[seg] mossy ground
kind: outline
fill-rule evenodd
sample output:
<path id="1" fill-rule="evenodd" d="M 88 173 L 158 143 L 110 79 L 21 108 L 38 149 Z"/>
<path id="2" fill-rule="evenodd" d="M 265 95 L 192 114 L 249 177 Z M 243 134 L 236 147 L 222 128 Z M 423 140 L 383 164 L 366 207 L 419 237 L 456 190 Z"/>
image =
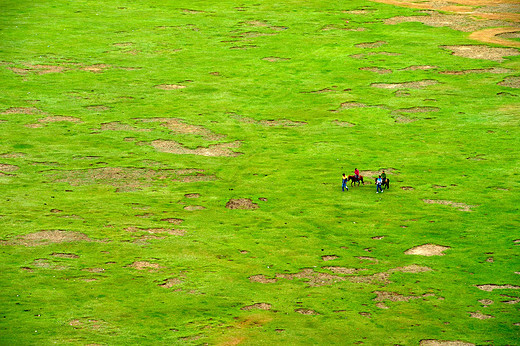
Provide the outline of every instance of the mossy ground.
<path id="1" fill-rule="evenodd" d="M 518 289 L 479 290 L 476 285 L 490 284 L 519 286 L 518 247 L 518 146 L 519 124 L 518 89 L 496 85 L 508 76 L 519 76 L 520 57 L 511 56 L 500 62 L 454 56 L 439 46 L 477 44 L 466 33 L 414 23 L 386 25 L 381 20 L 400 15 L 416 15 L 418 11 L 358 0 L 346 2 L 237 1 L 101 1 L 3 2 L 0 32 L 0 94 L 1 163 L 0 188 L 1 285 L 0 344 L 72 343 L 77 344 L 203 344 L 418 344 L 422 339 L 457 340 L 480 344 L 515 344 L 519 336 L 518 305 L 501 303 L 519 296 Z M 238 141 L 237 157 L 181 155 L 158 151 L 151 144 L 155 140 L 174 141 L 189 149 Z M 356 167 L 363 171 L 388 169 L 391 189 L 376 195 L 373 183 L 341 192 L 341 173 L 351 173 Z M 328 266 L 367 269 L 330 284 L 312 285 L 305 279 L 276 277 L 310 268 L 316 272 L 332 274 Z M 94 241 L 50 243 L 24 247 L 20 237 L 44 230 L 80 231 Z M 175 118 L 225 136 L 214 141 L 200 134 L 181 133 L 145 119 Z M 380 273 L 414 264 L 433 269 L 422 273 L 391 272 L 387 281 L 354 282 L 348 278 Z M 400 83 L 434 79 L 439 83 L 415 90 L 373 88 L 372 83 Z M 450 247 L 442 256 L 404 255 L 405 250 L 425 243 Z M 408 301 L 385 301 L 388 310 L 376 306 L 377 290 L 419 297 Z M 479 69 L 503 67 L 511 72 L 446 75 L 438 71 Z M 259 208 L 250 210 L 224 208 L 229 199 L 250 198 Z M 118 168 L 108 180 L 96 179 L 100 168 Z M 423 200 L 447 201 L 472 206 L 465 212 L 449 204 L 427 203 Z M 119 130 L 101 130 L 103 124 L 115 122 L 131 126 Z M 148 232 L 158 228 L 186 230 L 185 235 Z M 240 310 L 256 303 L 271 304 L 271 310 Z M 39 121 L 52 116 L 74 117 L 80 121 Z M 432 112 L 407 113 L 401 110 L 416 107 L 432 107 Z M 254 274 L 277 280 L 271 283 L 251 282 Z M 344 102 L 362 102 L 366 107 L 340 109 Z M 159 266 L 140 269 L 130 267 L 138 260 Z M 356 44 L 385 41 L 379 48 L 360 48 Z M 362 69 L 372 67 L 393 70 L 385 75 Z M 424 70 L 403 70 L 416 64 L 436 67 Z M 477 311 L 494 317 L 482 320 L 469 316 Z M 171 90 L 156 88 L 164 84 L 186 86 Z M 361 14 L 343 12 L 362 8 L 374 10 Z M 170 217 L 185 220 L 179 225 L 165 221 Z M 297 309 L 314 310 L 315 315 L 298 314 Z M 76 254 L 77 258 L 58 257 L 56 253 Z M 481 299 L 492 299 L 494 304 L 482 306 Z M 204 206 L 203 210 L 185 210 L 192 205 Z M 188 193 L 199 193 L 199 198 L 186 198 Z M 335 120 L 355 125 L 340 127 Z M 160 285 L 174 278 L 169 288 Z M 321 256 L 338 256 L 327 262 Z M 400 115 L 410 121 L 395 122 Z"/>

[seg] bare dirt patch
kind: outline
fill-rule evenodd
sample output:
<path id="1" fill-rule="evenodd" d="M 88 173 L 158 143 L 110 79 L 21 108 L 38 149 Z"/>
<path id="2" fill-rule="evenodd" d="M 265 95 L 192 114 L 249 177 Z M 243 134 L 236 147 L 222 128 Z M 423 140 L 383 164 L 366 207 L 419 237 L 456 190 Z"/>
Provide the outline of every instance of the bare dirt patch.
<path id="1" fill-rule="evenodd" d="M 413 264 L 408 266 L 403 267 L 399 267 L 387 270 L 391 273 L 394 272 L 413 273 L 420 273 L 432 271 L 432 269 L 426 266 L 421 266 Z"/>
<path id="2" fill-rule="evenodd" d="M 171 288 L 182 283 L 184 281 L 182 281 L 178 278 L 170 278 L 163 280 L 162 284 L 157 285 L 165 288 Z"/>
<path id="3" fill-rule="evenodd" d="M 273 283 L 277 282 L 277 279 L 273 278 L 273 279 L 268 278 L 264 275 L 260 274 L 256 275 L 254 275 L 248 278 L 252 282 L 264 283 L 263 284 L 269 283 Z"/>
<path id="4" fill-rule="evenodd" d="M 443 246 L 432 244 L 425 244 L 423 245 L 417 246 L 407 250 L 404 253 L 407 255 L 411 255 L 432 256 L 442 256 L 444 255 L 443 251 L 444 251 L 450 248 L 450 247 Z"/>
<path id="5" fill-rule="evenodd" d="M 257 209 L 259 208 L 258 204 L 252 202 L 252 200 L 247 198 L 241 198 L 239 199 L 231 199 L 227 202 L 225 207 L 229 209 Z"/>
<path id="6" fill-rule="evenodd" d="M 409 190 L 414 190 L 414 188 L 410 186 L 402 186 L 401 188 L 402 190 L 406 190 L 411 191 Z"/>
<path id="7" fill-rule="evenodd" d="M 200 194 L 196 193 L 188 193 L 190 194 L 185 194 L 184 197 L 187 198 L 199 198 L 200 196 Z"/>
<path id="8" fill-rule="evenodd" d="M 26 155 L 22 153 L 10 152 L 9 152 L 0 155 L 0 158 L 18 158 L 23 157 Z"/>
<path id="9" fill-rule="evenodd" d="M 498 44 L 506 46 L 515 47 L 520 47 L 520 42 L 507 39 L 510 38 L 517 38 L 518 33 L 520 30 L 520 28 L 516 27 L 512 28 L 508 27 L 502 27 L 500 28 L 491 28 L 479 30 L 472 33 L 469 37 L 471 39 L 487 43 Z"/>
<path id="10" fill-rule="evenodd" d="M 300 314 L 307 315 L 319 315 L 319 313 L 314 310 L 310 309 L 298 308 L 299 309 L 295 309 L 295 313 L 296 312 Z"/>
<path id="11" fill-rule="evenodd" d="M 356 44 L 355 43 L 355 47 L 360 48 L 375 48 L 380 47 L 389 43 L 385 41 L 377 41 L 375 42 L 367 42 Z"/>
<path id="12" fill-rule="evenodd" d="M 336 256 L 337 255 L 324 255 L 326 256 L 322 256 L 322 260 L 325 261 L 329 261 L 334 260 L 340 257 Z"/>
<path id="13" fill-rule="evenodd" d="M 402 116 L 395 116 L 394 119 L 396 123 L 410 123 L 418 121 L 418 119 L 417 118 L 413 118 Z"/>
<path id="14" fill-rule="evenodd" d="M 182 209 L 190 211 L 202 210 L 207 209 L 203 206 L 195 205 L 189 205 L 191 206 L 186 206 Z"/>
<path id="15" fill-rule="evenodd" d="M 362 8 L 361 9 L 349 10 L 345 10 L 341 12 L 348 14 L 361 15 L 367 15 L 376 12 L 376 9 L 368 8 Z"/>
<path id="16" fill-rule="evenodd" d="M 397 174 L 396 169 L 394 168 L 388 167 L 390 168 L 383 168 L 375 171 L 369 170 L 364 170 L 360 172 L 361 175 L 367 177 L 376 177 L 380 175 L 383 171 L 387 173 L 388 174 Z"/>
<path id="17" fill-rule="evenodd" d="M 444 71 L 440 71 L 438 72 L 439 74 L 452 75 L 457 75 L 476 74 L 485 73 L 500 74 L 509 73 L 513 72 L 513 70 L 505 68 L 495 67 L 491 68 L 483 69 L 472 69 L 466 70 L 452 71 L 448 70 Z"/>
<path id="18" fill-rule="evenodd" d="M 477 285 L 476 287 L 484 291 L 490 292 L 496 289 L 520 289 L 520 286 L 508 285 L 510 284 L 502 285 L 490 284 L 487 284 L 483 285 Z"/>
<path id="19" fill-rule="evenodd" d="M 399 70 L 404 71 L 409 71 L 426 70 L 434 69 L 438 68 L 438 66 L 426 65 L 413 65 Z"/>
<path id="20" fill-rule="evenodd" d="M 437 112 L 441 109 L 437 107 L 412 107 L 410 108 L 403 108 L 392 111 L 392 114 L 407 113 L 420 113 Z"/>
<path id="21" fill-rule="evenodd" d="M 494 302 L 492 300 L 488 299 L 480 299 L 482 300 L 478 300 L 478 302 L 485 306 L 492 305 Z"/>
<path id="22" fill-rule="evenodd" d="M 392 70 L 383 68 L 375 67 L 360 67 L 362 68 L 358 68 L 363 71 L 367 71 L 374 72 L 380 74 L 389 74 L 393 72 Z"/>
<path id="23" fill-rule="evenodd" d="M 162 84 L 160 85 L 156 85 L 155 88 L 163 90 L 175 90 L 187 88 L 186 87 L 185 85 L 169 84 Z"/>
<path id="24" fill-rule="evenodd" d="M 428 339 L 426 340 L 421 340 L 419 345 L 422 346 L 474 346 L 476 345 L 472 343 L 468 343 L 461 341 L 454 341 L 438 340 Z"/>
<path id="25" fill-rule="evenodd" d="M 350 122 L 340 121 L 336 119 L 337 120 L 332 121 L 333 124 L 342 127 L 353 127 L 356 125 Z"/>
<path id="26" fill-rule="evenodd" d="M 470 212 L 472 207 L 473 208 L 477 206 L 473 205 L 468 205 L 464 203 L 459 203 L 447 200 L 437 200 L 423 199 L 423 203 L 424 202 L 428 204 L 434 204 L 449 205 L 453 207 L 453 208 L 457 208 L 459 211 L 463 211 Z"/>
<path id="27" fill-rule="evenodd" d="M 271 308 L 271 304 L 265 303 L 255 303 L 255 304 L 247 306 L 242 307 L 241 310 L 245 310 L 248 311 L 256 309 L 263 310 L 270 310 Z"/>
<path id="28" fill-rule="evenodd" d="M 498 85 L 507 87 L 512 88 L 520 88 L 520 76 L 513 76 L 509 77 L 505 77 L 504 81 L 499 82 Z"/>
<path id="29" fill-rule="evenodd" d="M 372 292 L 378 296 L 372 300 L 380 302 L 384 301 L 401 302 L 408 302 L 409 300 L 418 299 L 422 298 L 424 296 L 406 296 L 399 294 L 395 292 L 377 291 Z"/>
<path id="30" fill-rule="evenodd" d="M 285 58 L 270 56 L 272 57 L 265 57 L 261 59 L 267 61 L 271 62 L 275 62 L 288 61 L 292 59 L 288 58 Z"/>
<path id="31" fill-rule="evenodd" d="M 301 272 L 292 274 L 277 274 L 276 276 L 277 278 L 290 280 L 297 279 L 302 279 L 311 287 L 316 287 L 320 286 L 331 285 L 337 282 L 343 281 L 347 278 L 339 276 L 326 273 L 317 272 L 309 268 L 304 268 Z"/>
<path id="32" fill-rule="evenodd" d="M 10 107 L 2 112 L 1 114 L 24 114 L 31 115 L 38 114 L 42 113 L 42 111 L 34 107 Z"/>
<path id="33" fill-rule="evenodd" d="M 120 189 L 119 191 L 130 191 L 157 184 L 163 184 L 169 181 L 183 182 L 196 181 L 207 181 L 217 179 L 212 175 L 203 175 L 204 170 L 196 169 L 184 169 L 180 170 L 170 169 L 160 169 L 156 170 L 144 168 L 109 167 L 104 168 L 86 169 L 82 170 L 62 171 L 54 170 L 49 172 L 48 178 L 53 182 L 63 182 L 75 186 L 100 184 L 111 185 Z"/>
<path id="34" fill-rule="evenodd" d="M 364 271 L 368 269 L 358 268 L 351 268 L 332 266 L 328 266 L 330 267 L 322 267 L 322 269 L 326 269 L 331 271 L 336 274 L 345 274 L 343 275 L 355 274 L 361 271 Z"/>
<path id="35" fill-rule="evenodd" d="M 61 243 L 78 242 L 82 241 L 86 242 L 90 242 L 94 241 L 84 234 L 79 232 L 60 230 L 45 230 L 32 233 L 9 240 L 5 241 L 5 240 L 0 241 L 0 244 L 5 245 L 14 245 L 33 246 L 48 245 L 46 244 Z"/>
<path id="36" fill-rule="evenodd" d="M 139 270 L 146 270 L 153 271 L 164 268 L 164 267 L 156 263 L 152 263 L 147 261 L 136 261 L 131 264 L 125 267 L 133 268 Z"/>
<path id="37" fill-rule="evenodd" d="M 365 53 L 350 55 L 351 58 L 358 59 L 364 59 L 370 56 L 382 55 L 385 56 L 399 56 L 402 54 L 393 52 L 387 52 L 383 51 L 381 52 L 373 52 Z"/>
<path id="38" fill-rule="evenodd" d="M 20 168 L 17 166 L 8 164 L 4 164 L 0 163 L 0 171 L 5 172 L 12 172 L 17 170 Z"/>
<path id="39" fill-rule="evenodd" d="M 95 65 L 84 66 L 79 69 L 87 72 L 100 73 L 107 69 L 111 68 L 111 66 L 110 65 L 102 64 L 93 64 Z"/>
<path id="40" fill-rule="evenodd" d="M 391 89 L 420 89 L 440 83 L 436 80 L 426 79 L 428 80 L 415 81 L 411 82 L 395 83 L 372 83 L 371 86 L 376 88 Z"/>
<path id="41" fill-rule="evenodd" d="M 175 133 L 182 134 L 199 135 L 203 137 L 207 140 L 217 140 L 224 139 L 225 135 L 216 134 L 204 127 L 195 125 L 187 124 L 180 119 L 174 118 L 153 118 L 151 119 L 141 119 L 142 122 L 159 122 L 162 126 L 167 128 L 171 130 Z"/>
<path id="42" fill-rule="evenodd" d="M 469 313 L 472 318 L 483 319 L 489 319 L 494 318 L 494 316 L 482 314 L 480 311 L 476 311 L 478 312 L 471 312 Z"/>
<path id="43" fill-rule="evenodd" d="M 520 53 L 517 49 L 511 48 L 501 48 L 491 47 L 484 45 L 451 45 L 447 46 L 442 46 L 440 47 L 452 51 L 452 55 L 468 58 L 475 59 L 491 60 L 492 61 L 503 62 L 505 56 L 515 56 L 520 55 Z"/>
<path id="44" fill-rule="evenodd" d="M 175 141 L 155 140 L 151 144 L 157 151 L 181 155 L 196 155 L 214 157 L 235 157 L 243 154 L 242 153 L 233 151 L 230 149 L 235 148 L 239 148 L 242 142 L 238 141 L 227 143 L 222 143 L 209 145 L 208 147 L 198 147 L 194 149 L 190 149 Z"/>
<path id="45" fill-rule="evenodd" d="M 184 236 L 186 233 L 186 231 L 181 229 L 174 229 L 156 228 L 146 229 L 135 227 L 129 227 L 125 229 L 125 231 L 134 233 L 135 232 L 145 232 L 151 234 L 167 234 L 171 235 Z"/>
<path id="46" fill-rule="evenodd" d="M 74 259 L 79 258 L 79 256 L 75 254 L 71 253 L 52 253 L 51 256 L 61 258 Z"/>
<path id="47" fill-rule="evenodd" d="M 70 116 L 62 116 L 56 115 L 58 116 L 50 116 L 43 118 L 37 120 L 41 123 L 63 122 L 67 122 L 80 123 L 83 122 L 78 118 Z"/>

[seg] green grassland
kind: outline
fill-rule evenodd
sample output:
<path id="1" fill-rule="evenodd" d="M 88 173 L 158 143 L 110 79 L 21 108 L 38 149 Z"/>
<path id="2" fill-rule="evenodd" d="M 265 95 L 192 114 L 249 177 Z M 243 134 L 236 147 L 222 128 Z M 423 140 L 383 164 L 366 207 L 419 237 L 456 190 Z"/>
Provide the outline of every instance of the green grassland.
<path id="1" fill-rule="evenodd" d="M 20 1 L 4 0 L 0 5 L 0 114 L 0 251 L 0 344 L 296 344 L 418 345 L 421 340 L 458 340 L 476 344 L 511 345 L 519 342 L 519 230 L 519 89 L 497 84 L 520 73 L 520 55 L 496 61 L 456 56 L 440 46 L 478 44 L 462 32 L 415 23 L 384 25 L 384 18 L 417 15 L 418 11 L 359 0 L 335 1 Z M 387 169 L 392 186 L 382 194 L 376 194 L 372 176 L 365 177 L 369 184 L 341 192 L 341 173 L 352 173 L 356 167 L 365 172 Z M 59 230 L 84 237 L 75 241 L 30 241 L 30 235 Z M 404 251 L 426 243 L 449 247 L 442 256 L 406 255 Z M 372 83 L 401 83 L 434 79 L 438 83 L 418 88 L 376 88 Z M 225 156 L 198 156 L 200 148 L 216 148 L 223 143 L 235 143 Z M 246 197 L 259 206 L 255 209 L 227 209 L 227 201 Z M 438 72 L 495 68 L 510 69 L 503 73 L 442 74 Z M 153 141 L 175 141 L 185 154 L 161 151 Z M 172 130 L 156 118 L 174 118 L 195 131 Z M 362 269 L 346 275 L 323 267 Z M 487 292 L 476 287 L 488 283 L 505 287 Z M 411 265 L 432 269 L 424 272 L 406 272 Z M 357 44 L 384 41 L 381 46 L 364 48 Z M 388 69 L 393 73 L 379 74 L 364 67 Z M 379 292 L 387 292 L 393 299 L 378 301 Z M 361 8 L 371 10 L 364 14 L 344 12 Z M 417 65 L 435 67 L 423 70 L 405 69 Z M 269 310 L 255 308 L 259 302 L 271 305 Z M 178 85 L 171 90 L 159 89 L 160 85 Z M 148 264 L 143 268 L 131 267 L 137 262 Z M 473 318 L 472 312 L 493 318 Z M 164 220 L 182 219 L 179 225 Z M 195 205 L 206 209 L 186 210 Z"/>

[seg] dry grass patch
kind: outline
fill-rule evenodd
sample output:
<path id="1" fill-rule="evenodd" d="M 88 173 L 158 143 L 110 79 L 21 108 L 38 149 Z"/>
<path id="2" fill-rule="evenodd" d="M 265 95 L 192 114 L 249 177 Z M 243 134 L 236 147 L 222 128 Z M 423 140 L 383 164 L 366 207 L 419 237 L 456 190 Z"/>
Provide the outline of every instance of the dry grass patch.
<path id="1" fill-rule="evenodd" d="M 399 294 L 395 292 L 377 291 L 372 292 L 378 296 L 372 300 L 380 302 L 384 301 L 401 302 L 407 302 L 411 300 L 418 299 L 422 298 L 426 296 L 431 296 L 427 294 L 420 296 L 406 296 Z"/>
<path id="2" fill-rule="evenodd" d="M 127 124 L 124 124 L 118 121 L 115 122 L 103 123 L 100 128 L 99 131 L 126 131 L 145 132 L 149 132 L 153 130 L 149 129 L 143 129 L 137 128 Z"/>
<path id="3" fill-rule="evenodd" d="M 506 77 L 504 81 L 499 82 L 498 85 L 507 87 L 512 88 L 520 88 L 520 76 L 512 76 L 510 77 Z"/>
<path id="4" fill-rule="evenodd" d="M 209 130 L 201 126 L 193 125 L 184 123 L 182 120 L 175 118 L 153 118 L 151 119 L 139 119 L 143 122 L 157 122 L 161 123 L 161 126 L 165 127 L 171 130 L 176 133 L 181 134 L 199 135 L 203 137 L 207 140 L 219 140 L 227 136 L 224 135 L 216 134 Z"/>
<path id="5" fill-rule="evenodd" d="M 155 88 L 163 90 L 172 90 L 183 89 L 187 87 L 185 85 L 169 84 L 163 84 L 159 85 L 156 85 Z"/>
<path id="6" fill-rule="evenodd" d="M 298 308 L 299 309 L 295 309 L 294 311 L 300 314 L 307 315 L 319 315 L 319 313 L 314 310 L 310 309 Z"/>
<path id="7" fill-rule="evenodd" d="M 437 200 L 423 199 L 423 202 L 429 204 L 434 204 L 449 205 L 453 207 L 453 208 L 457 208 L 459 211 L 463 211 L 470 212 L 472 207 L 473 208 L 477 206 L 473 205 L 468 205 L 464 203 L 457 203 L 452 201 L 446 200 Z"/>
<path id="8" fill-rule="evenodd" d="M 410 107 L 412 108 L 407 108 L 397 109 L 391 112 L 393 113 L 391 114 L 408 113 L 422 113 L 433 112 L 437 112 L 441 109 L 437 107 Z"/>
<path id="9" fill-rule="evenodd" d="M 393 272 L 414 273 L 420 273 L 432 271 L 432 269 L 426 266 L 421 266 L 413 264 L 408 266 L 403 267 L 399 267 L 388 270 L 388 272 L 392 273 Z"/>
<path id="10" fill-rule="evenodd" d="M 276 57 L 270 56 L 272 57 L 265 57 L 261 59 L 267 61 L 271 62 L 275 62 L 286 61 L 290 60 L 290 58 L 286 58 Z"/>
<path id="11" fill-rule="evenodd" d="M 468 343 L 461 341 L 451 341 L 441 340 L 427 339 L 425 340 L 421 340 L 419 344 L 421 346 L 474 346 L 476 345 L 472 343 Z"/>
<path id="12" fill-rule="evenodd" d="M 152 263 L 147 261 L 136 261 L 131 264 L 125 267 L 133 268 L 139 270 L 146 270 L 153 271 L 158 270 L 164 268 L 164 267 L 156 263 Z"/>
<path id="13" fill-rule="evenodd" d="M 472 318 L 475 318 L 483 320 L 484 319 L 490 319 L 495 317 L 491 315 L 487 315 L 483 314 L 479 311 L 475 312 L 471 312 L 469 313 Z"/>
<path id="14" fill-rule="evenodd" d="M 317 272 L 310 268 L 304 268 L 301 272 L 292 274 L 276 274 L 277 278 L 290 280 L 297 279 L 302 279 L 311 287 L 316 287 L 335 284 L 334 283 L 347 280 L 346 278 L 339 276 L 326 273 Z"/>
<path id="15" fill-rule="evenodd" d="M 380 74 L 389 74 L 393 72 L 392 70 L 383 68 L 375 67 L 360 67 L 362 68 L 358 68 L 363 71 L 367 71 L 374 72 Z"/>
<path id="16" fill-rule="evenodd" d="M 198 147 L 194 149 L 190 149 L 177 142 L 173 141 L 159 140 L 154 140 L 151 144 L 157 151 L 181 155 L 196 155 L 214 157 L 235 157 L 243 154 L 242 153 L 233 151 L 230 149 L 234 148 L 238 148 L 241 146 L 241 142 L 239 141 L 209 145 L 208 147 Z"/>
<path id="17" fill-rule="evenodd" d="M 84 234 L 79 232 L 60 230 L 44 230 L 18 237 L 14 239 L 5 241 L 1 239 L 0 244 L 5 245 L 12 245 L 35 246 L 46 245 L 56 243 L 84 242 L 90 242 L 94 241 Z"/>
<path id="18" fill-rule="evenodd" d="M 79 258 L 79 256 L 75 254 L 71 253 L 52 253 L 51 256 L 61 258 L 74 259 Z"/>
<path id="19" fill-rule="evenodd" d="M 202 210 L 207 209 L 203 206 L 195 205 L 189 205 L 191 206 L 186 206 L 182 209 L 190 211 Z"/>
<path id="20" fill-rule="evenodd" d="M 364 271 L 368 269 L 356 268 L 350 268 L 333 266 L 329 266 L 327 267 L 322 267 L 322 269 L 326 269 L 331 271 L 336 274 L 345 274 L 343 275 L 355 274 L 361 271 Z"/>
<path id="21" fill-rule="evenodd" d="M 163 280 L 164 281 L 160 284 L 157 285 L 166 288 L 171 288 L 184 282 L 179 279 L 180 278 L 170 278 Z"/>
<path id="22" fill-rule="evenodd" d="M 389 43 L 385 41 L 377 41 L 375 42 L 367 42 L 356 44 L 355 43 L 355 47 L 360 48 L 375 48 L 380 47 Z"/>
<path id="23" fill-rule="evenodd" d="M 476 74 L 485 73 L 500 74 L 509 73 L 513 72 L 513 70 L 505 68 L 495 67 L 491 67 L 493 68 L 481 69 L 474 69 L 455 71 L 451 71 L 449 70 L 445 71 L 441 71 L 437 72 L 440 74 L 451 75 L 457 75 Z"/>
<path id="24" fill-rule="evenodd" d="M 187 193 L 189 194 L 185 194 L 184 197 L 187 198 L 199 198 L 200 196 L 200 194 L 196 193 Z"/>
<path id="25" fill-rule="evenodd" d="M 412 248 L 405 251 L 404 254 L 409 255 L 434 256 L 442 256 L 444 255 L 444 251 L 450 248 L 450 247 L 432 244 L 425 244 L 423 245 L 417 246 Z"/>
<path id="26" fill-rule="evenodd" d="M 520 289 L 520 286 L 516 286 L 508 284 L 504 285 L 488 284 L 484 284 L 486 285 L 476 285 L 477 288 L 484 291 L 490 292 L 496 289 Z"/>
<path id="27" fill-rule="evenodd" d="M 24 114 L 31 115 L 38 114 L 42 113 L 42 111 L 34 107 L 10 107 L 2 112 L 1 114 L 6 114 L 4 115 L 11 114 Z"/>
<path id="28" fill-rule="evenodd" d="M 337 120 L 332 121 L 332 124 L 342 127 L 352 127 L 356 125 L 348 122 L 340 121 L 336 119 Z"/>
<path id="29" fill-rule="evenodd" d="M 250 277 L 249 278 L 250 282 L 256 282 L 265 284 L 268 283 L 273 283 L 277 282 L 277 279 L 273 278 L 274 279 L 271 279 L 262 274 L 257 274 L 259 275 L 254 275 Z"/>
<path id="30" fill-rule="evenodd" d="M 242 307 L 241 310 L 245 310 L 248 311 L 256 309 L 263 310 L 270 310 L 271 308 L 271 304 L 265 303 L 255 303 L 255 304 L 247 306 Z"/>
<path id="31" fill-rule="evenodd" d="M 146 229 L 135 227 L 129 227 L 125 229 L 125 231 L 134 233 L 137 232 L 145 232 L 151 234 L 165 234 L 183 236 L 186 234 L 186 231 L 181 229 L 174 229 L 156 228 Z"/>
<path id="32" fill-rule="evenodd" d="M 438 68 L 438 66 L 426 65 L 414 65 L 407 67 L 399 70 L 402 71 L 409 71 L 426 70 L 434 69 Z"/>
<path id="33" fill-rule="evenodd" d="M 20 168 L 17 166 L 8 164 L 4 164 L 0 163 L 0 171 L 3 172 L 12 172 L 17 170 Z"/>
<path id="34" fill-rule="evenodd" d="M 449 45 L 445 46 L 440 47 L 452 51 L 452 55 L 474 59 L 479 59 L 490 60 L 499 62 L 503 62 L 505 56 L 515 56 L 520 55 L 520 53 L 517 49 L 511 48 L 501 48 L 491 47 L 484 45 Z"/>
<path id="35" fill-rule="evenodd" d="M 373 52 L 365 53 L 350 55 L 351 58 L 358 59 L 363 59 L 370 56 L 380 55 L 387 56 L 399 56 L 402 54 L 393 52 L 387 52 L 383 51 L 381 52 Z"/>
<path id="36" fill-rule="evenodd" d="M 84 66 L 79 69 L 87 72 L 100 73 L 107 69 L 111 68 L 112 66 L 104 64 L 93 64 L 95 65 Z"/>
<path id="37" fill-rule="evenodd" d="M 426 79 L 428 80 L 415 81 L 411 82 L 395 83 L 372 83 L 371 86 L 376 88 L 393 89 L 421 89 L 429 86 L 438 84 L 439 82 L 436 80 Z"/>
<path id="38" fill-rule="evenodd" d="M 337 255 L 324 255 L 323 257 L 322 255 L 322 260 L 325 261 L 329 261 L 334 260 L 340 257 L 336 256 Z"/>
<path id="39" fill-rule="evenodd" d="M 258 204 L 252 202 L 252 200 L 247 198 L 241 198 L 239 199 L 231 199 L 227 202 L 225 207 L 228 209 L 257 209 L 259 208 Z"/>
<path id="40" fill-rule="evenodd" d="M 56 115 L 58 116 L 50 116 L 37 120 L 41 123 L 61 122 L 66 122 L 81 123 L 81 120 L 78 118 L 70 116 L 62 116 Z"/>

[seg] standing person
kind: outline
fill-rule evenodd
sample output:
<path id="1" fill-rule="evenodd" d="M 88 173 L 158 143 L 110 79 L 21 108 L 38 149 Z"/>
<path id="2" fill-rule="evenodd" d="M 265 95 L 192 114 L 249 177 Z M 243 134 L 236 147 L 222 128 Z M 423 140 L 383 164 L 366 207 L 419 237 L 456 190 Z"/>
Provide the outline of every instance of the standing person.
<path id="1" fill-rule="evenodd" d="M 360 174 L 359 170 L 356 168 L 355 169 L 354 173 L 357 180 L 359 180 Z"/>
<path id="2" fill-rule="evenodd" d="M 382 188 L 381 184 L 382 186 L 382 179 L 380 174 L 376 180 L 376 193 L 379 193 L 380 190 L 381 194 L 383 192 Z"/>
<path id="3" fill-rule="evenodd" d="M 346 191 L 345 190 L 346 187 L 347 191 L 349 190 L 347 184 L 348 178 L 345 173 L 343 173 L 342 178 L 342 191 Z"/>

